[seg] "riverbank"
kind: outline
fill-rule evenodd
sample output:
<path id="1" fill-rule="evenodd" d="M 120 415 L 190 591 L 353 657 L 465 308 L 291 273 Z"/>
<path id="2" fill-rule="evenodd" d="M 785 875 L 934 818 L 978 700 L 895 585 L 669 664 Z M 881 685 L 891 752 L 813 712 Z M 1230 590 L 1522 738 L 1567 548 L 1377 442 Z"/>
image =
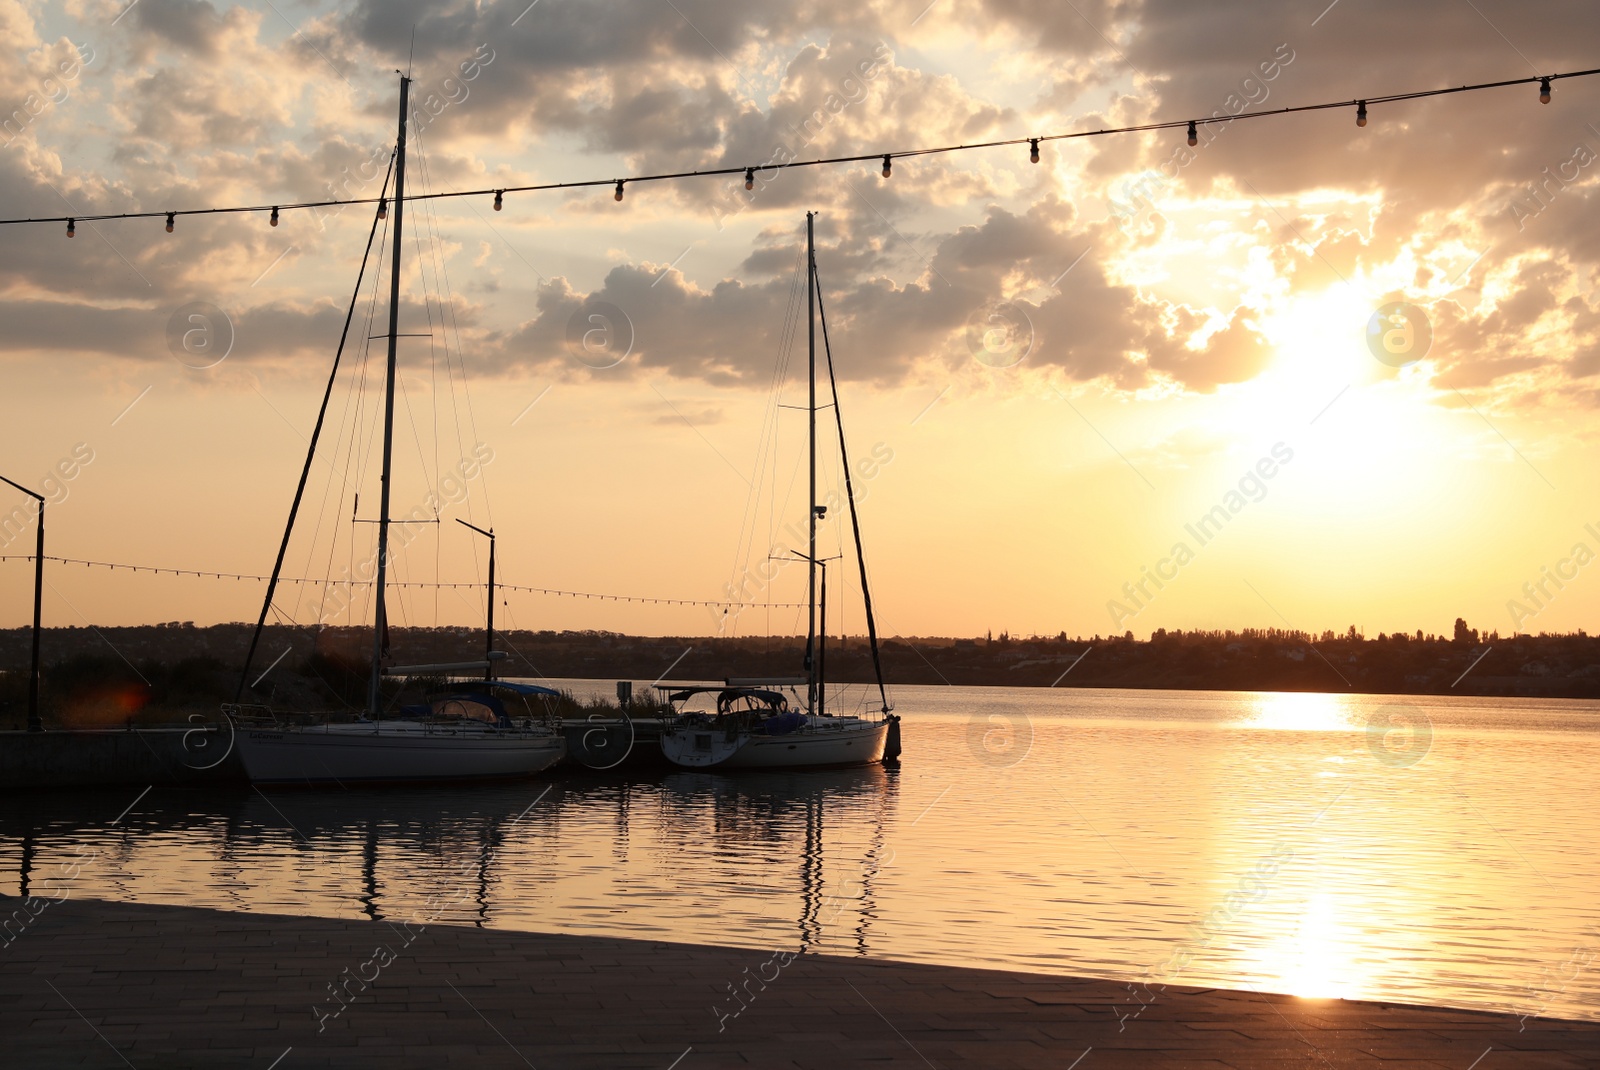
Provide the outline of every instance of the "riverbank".
<path id="1" fill-rule="evenodd" d="M 36 1068 L 78 1066 L 303 1068 L 340 1065 L 612 1068 L 827 1067 L 877 1066 L 1123 1068 L 1329 1066 L 1405 1068 L 1591 1067 L 1600 1063 L 1600 1023 L 1559 1021 L 1468 1011 L 1187 988 L 1136 988 L 1120 982 L 730 948 L 437 925 L 424 920 L 347 921 L 71 900 L 45 905 L 0 951 L 0 1028 L 11 1064 Z M 6 917 L 28 912 L 19 899 L 0 897 Z"/>

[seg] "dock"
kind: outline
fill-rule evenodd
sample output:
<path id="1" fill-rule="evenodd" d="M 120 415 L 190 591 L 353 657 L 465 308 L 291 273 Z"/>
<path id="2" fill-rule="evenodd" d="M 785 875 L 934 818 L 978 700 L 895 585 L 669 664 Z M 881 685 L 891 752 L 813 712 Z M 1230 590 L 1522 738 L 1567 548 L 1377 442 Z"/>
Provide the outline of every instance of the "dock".
<path id="1" fill-rule="evenodd" d="M 417 920 L 337 920 L 79 900 L 33 901 L 31 921 L 8 930 L 0 954 L 0 1029 L 8 1065 L 23 1067 L 250 1067 L 267 1070 L 338 1066 L 702 1070 L 729 1068 L 973 1067 L 1132 1070 L 1383 1067 L 1387 1070 L 1575 1070 L 1600 1066 L 1600 1024 L 1471 1011 L 1182 987 L 1146 988 L 1125 982 L 795 953 L 798 948 L 748 949 L 440 925 Z M 9 896 L 0 905 L 8 919 L 31 909 Z"/>
<path id="2" fill-rule="evenodd" d="M 204 785 L 248 782 L 232 742 L 233 729 L 226 721 L 206 720 L 189 724 L 65 730 L 57 729 L 42 732 L 0 731 L 0 790 L 131 785 Z M 666 766 L 658 745 L 664 721 L 657 718 L 618 718 L 583 720 L 567 718 L 558 725 L 568 744 L 560 768 L 604 770 L 642 770 Z"/>

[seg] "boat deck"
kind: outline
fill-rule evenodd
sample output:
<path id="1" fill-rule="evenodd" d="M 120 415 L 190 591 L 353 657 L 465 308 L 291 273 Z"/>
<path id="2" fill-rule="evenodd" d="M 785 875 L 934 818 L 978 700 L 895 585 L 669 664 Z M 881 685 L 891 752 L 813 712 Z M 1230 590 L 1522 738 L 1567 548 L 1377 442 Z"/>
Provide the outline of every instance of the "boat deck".
<path id="1" fill-rule="evenodd" d="M 1119 982 L 810 955 L 788 960 L 769 951 L 382 921 L 348 921 L 70 900 L 49 905 L 0 951 L 0 1031 L 9 1065 L 30 1067 L 248 1067 L 283 1070 L 328 1066 L 610 1068 L 685 1070 L 734 1067 L 957 1067 L 1122 1070 L 1161 1068 L 1381 1067 L 1387 1070 L 1561 1070 L 1600 1066 L 1600 1022 L 1569 1022 L 1469 1011 L 1183 988 L 1148 991 Z M 22 906 L 9 896 L 0 900 L 7 916 Z"/>

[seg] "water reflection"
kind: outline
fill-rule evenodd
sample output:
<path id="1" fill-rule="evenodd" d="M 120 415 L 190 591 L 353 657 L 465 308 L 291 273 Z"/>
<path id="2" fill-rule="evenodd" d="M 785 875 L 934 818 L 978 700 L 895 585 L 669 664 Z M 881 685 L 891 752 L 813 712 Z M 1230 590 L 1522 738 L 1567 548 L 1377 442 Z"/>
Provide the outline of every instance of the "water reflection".
<path id="1" fill-rule="evenodd" d="M 9 796 L 0 811 L 0 890 L 41 889 L 81 852 L 94 854 L 71 885 L 72 896 L 401 922 L 419 918 L 469 925 L 843 954 L 1198 985 L 1600 1017 L 1600 967 L 1585 966 L 1596 943 L 1592 889 L 1600 883 L 1600 796 L 1589 788 L 1600 757 L 1600 719 L 1593 704 L 1317 695 L 1251 695 L 906 688 L 907 756 L 903 767 L 786 774 L 673 773 L 650 779 L 593 774 L 471 790 L 178 793 Z M 1001 716 L 1031 741 L 1022 759 L 1000 765 L 970 740 Z M 1432 736 L 1395 726 L 1392 706 L 1401 700 Z"/>
<path id="2" fill-rule="evenodd" d="M 709 920 L 726 913 L 749 920 L 789 915 L 790 945 L 807 950 L 839 943 L 823 937 L 854 916 L 849 928 L 857 951 L 868 953 L 874 910 L 872 880 L 884 857 L 886 831 L 894 825 L 898 775 L 891 766 L 806 773 L 673 773 L 654 780 L 577 776 L 548 783 L 419 791 L 365 790 L 158 792 L 119 829 L 96 819 L 118 805 L 112 795 L 41 796 L 0 814 L 0 841 L 15 846 L 15 887 L 25 895 L 41 862 L 60 859 L 68 844 L 91 844 L 103 864 L 84 874 L 85 888 L 102 897 L 393 920 L 423 915 L 452 923 L 534 925 L 580 930 L 601 919 L 613 930 L 619 913 L 641 909 L 634 925 L 661 932 L 683 909 L 669 900 L 698 900 Z M 597 907 L 611 893 L 634 899 L 648 886 L 659 906 Z"/>
<path id="3" fill-rule="evenodd" d="M 1343 731 L 1358 727 L 1353 703 L 1345 696 L 1336 694 L 1281 692 L 1252 693 L 1246 699 L 1247 713 L 1238 726 L 1257 729 L 1299 731 Z"/>

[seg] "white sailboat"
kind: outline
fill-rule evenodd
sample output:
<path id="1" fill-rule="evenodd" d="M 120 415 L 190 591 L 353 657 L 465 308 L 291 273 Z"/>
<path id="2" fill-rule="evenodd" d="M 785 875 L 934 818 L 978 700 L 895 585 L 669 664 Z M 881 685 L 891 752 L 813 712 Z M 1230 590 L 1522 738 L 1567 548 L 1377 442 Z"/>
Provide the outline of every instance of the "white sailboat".
<path id="1" fill-rule="evenodd" d="M 881 704 L 879 710 L 861 715 L 839 714 L 828 707 L 826 688 L 826 562 L 817 554 L 817 524 L 827 509 L 817 504 L 817 379 L 816 324 L 821 312 L 830 386 L 841 455 L 845 444 L 816 268 L 814 249 L 814 214 L 807 213 L 807 283 L 809 374 L 809 552 L 796 555 L 809 563 L 808 634 L 802 678 L 727 680 L 726 686 L 664 689 L 666 697 L 680 713 L 663 731 L 659 742 L 665 757 L 675 765 L 693 769 L 792 768 L 863 765 L 896 758 L 900 755 L 899 717 L 892 714 L 884 683 L 849 463 L 841 456 L 860 572 L 870 646 Z M 709 709 L 690 709 L 702 703 Z"/>
<path id="2" fill-rule="evenodd" d="M 376 560 L 373 658 L 365 714 L 356 721 L 299 725 L 239 719 L 234 725 L 236 744 L 247 775 L 255 783 L 298 784 L 415 781 L 457 781 L 529 776 L 550 767 L 565 755 L 565 736 L 544 720 L 531 715 L 513 719 L 493 693 L 496 689 L 544 693 L 547 689 L 493 682 L 493 650 L 483 663 L 412 667 L 427 672 L 484 670 L 485 680 L 480 689 L 396 718 L 384 718 L 382 687 L 387 651 L 386 583 L 389 569 L 390 500 L 402 252 L 409 77 L 401 76 L 400 113 L 394 163 L 393 223 L 381 487 Z M 239 718 L 244 684 L 272 601 L 304 490 L 338 368 L 336 357 L 295 498 L 235 699 L 223 712 Z M 481 532 L 491 537 L 488 643 L 493 644 L 493 533 Z M 372 229 L 385 217 L 382 199 Z"/>

